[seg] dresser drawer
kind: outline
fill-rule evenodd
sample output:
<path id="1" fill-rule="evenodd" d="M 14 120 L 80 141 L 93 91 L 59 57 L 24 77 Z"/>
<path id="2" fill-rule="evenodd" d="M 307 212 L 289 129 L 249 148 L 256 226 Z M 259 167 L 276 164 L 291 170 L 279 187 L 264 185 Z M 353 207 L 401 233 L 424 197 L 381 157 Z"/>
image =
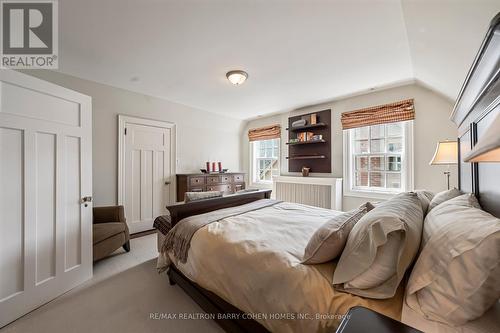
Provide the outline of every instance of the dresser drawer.
<path id="1" fill-rule="evenodd" d="M 227 184 L 222 185 L 210 185 L 206 186 L 206 190 L 209 191 L 221 191 L 225 193 L 233 193 L 233 188 L 231 184 Z"/>
<path id="2" fill-rule="evenodd" d="M 234 182 L 236 183 L 240 183 L 244 182 L 244 174 L 236 174 L 234 175 L 233 176 Z"/>
<path id="3" fill-rule="evenodd" d="M 237 192 L 245 189 L 245 184 L 243 183 L 237 183 L 235 184 L 234 185 L 234 192 Z"/>
<path id="4" fill-rule="evenodd" d="M 192 186 L 200 186 L 204 185 L 205 181 L 205 177 L 203 176 L 196 176 L 194 177 L 189 177 L 189 185 Z"/>
<path id="5" fill-rule="evenodd" d="M 232 181 L 232 176 L 230 175 L 221 175 L 220 178 L 220 182 L 223 183 L 231 183 Z"/>
<path id="6" fill-rule="evenodd" d="M 203 192 L 205 191 L 204 187 L 190 187 L 188 191 L 189 192 Z"/>
<path id="7" fill-rule="evenodd" d="M 206 177 L 206 181 L 207 185 L 211 185 L 220 183 L 220 176 L 216 175 L 218 176 L 208 176 Z"/>

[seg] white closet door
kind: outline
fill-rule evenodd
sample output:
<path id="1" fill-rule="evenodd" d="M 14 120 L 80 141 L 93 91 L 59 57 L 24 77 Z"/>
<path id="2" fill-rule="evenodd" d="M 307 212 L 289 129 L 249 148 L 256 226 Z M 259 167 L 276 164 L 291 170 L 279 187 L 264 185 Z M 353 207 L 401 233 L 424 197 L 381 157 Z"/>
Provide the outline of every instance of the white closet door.
<path id="1" fill-rule="evenodd" d="M 0 74 L 0 327 L 1 327 L 92 277 L 92 206 L 90 202 L 84 204 L 81 199 L 92 195 L 91 183 L 91 101 L 89 97 L 21 73 L 1 69 Z"/>
<path id="2" fill-rule="evenodd" d="M 173 164 L 175 160 L 173 156 L 174 138 L 174 125 L 169 123 L 128 117 L 122 117 L 123 135 L 123 146 L 122 163 L 123 173 L 120 202 L 124 205 L 127 222 L 130 232 L 134 233 L 152 229 L 153 222 L 156 217 L 166 213 L 166 207 L 173 197 L 172 191 L 175 187 L 171 179 L 173 174 Z"/>

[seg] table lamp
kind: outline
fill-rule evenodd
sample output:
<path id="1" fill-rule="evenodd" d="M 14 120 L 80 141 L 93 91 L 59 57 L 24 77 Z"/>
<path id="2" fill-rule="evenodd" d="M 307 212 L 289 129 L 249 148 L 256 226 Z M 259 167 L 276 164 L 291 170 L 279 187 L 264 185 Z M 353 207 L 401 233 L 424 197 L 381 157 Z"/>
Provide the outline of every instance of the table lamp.
<path id="1" fill-rule="evenodd" d="M 447 169 L 444 173 L 447 180 L 447 185 L 448 191 L 450 188 L 450 173 L 449 166 L 453 165 L 458 163 L 458 147 L 456 141 L 439 141 L 436 147 L 436 150 L 432 159 L 429 164 L 432 165 L 446 165 Z"/>

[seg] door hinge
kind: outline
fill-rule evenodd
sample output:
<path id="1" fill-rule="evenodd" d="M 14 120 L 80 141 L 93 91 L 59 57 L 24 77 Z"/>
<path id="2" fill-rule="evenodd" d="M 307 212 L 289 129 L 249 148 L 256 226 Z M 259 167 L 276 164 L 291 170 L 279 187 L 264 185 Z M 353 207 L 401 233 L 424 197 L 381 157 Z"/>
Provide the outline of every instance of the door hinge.
<path id="1" fill-rule="evenodd" d="M 124 135 L 127 135 L 127 128 L 124 128 Z"/>

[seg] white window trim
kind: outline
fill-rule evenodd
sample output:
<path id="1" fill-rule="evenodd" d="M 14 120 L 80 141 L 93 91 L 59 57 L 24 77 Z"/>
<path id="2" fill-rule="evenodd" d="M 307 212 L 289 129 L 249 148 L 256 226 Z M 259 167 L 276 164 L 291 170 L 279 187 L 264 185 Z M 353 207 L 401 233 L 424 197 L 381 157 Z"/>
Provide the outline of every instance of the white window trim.
<path id="1" fill-rule="evenodd" d="M 344 196 L 368 198 L 381 199 L 389 199 L 399 192 L 383 190 L 379 191 L 371 189 L 367 190 L 353 189 L 353 170 L 352 166 L 353 160 L 351 157 L 350 132 L 349 130 L 343 130 L 343 176 L 344 180 L 343 184 Z M 404 123 L 405 145 L 405 153 L 402 160 L 402 178 L 405 186 L 401 191 L 401 192 L 414 190 L 414 140 L 413 121 L 407 121 Z"/>
<path id="2" fill-rule="evenodd" d="M 256 163 L 256 159 L 254 159 L 254 147 L 253 142 L 249 142 L 249 173 L 248 177 L 249 181 L 249 186 L 258 188 L 269 189 L 273 187 L 273 181 L 255 181 L 255 172 L 257 168 Z M 282 175 L 281 174 L 281 153 L 282 149 L 281 144 L 281 138 L 278 138 L 279 141 L 278 146 L 278 176 Z"/>

